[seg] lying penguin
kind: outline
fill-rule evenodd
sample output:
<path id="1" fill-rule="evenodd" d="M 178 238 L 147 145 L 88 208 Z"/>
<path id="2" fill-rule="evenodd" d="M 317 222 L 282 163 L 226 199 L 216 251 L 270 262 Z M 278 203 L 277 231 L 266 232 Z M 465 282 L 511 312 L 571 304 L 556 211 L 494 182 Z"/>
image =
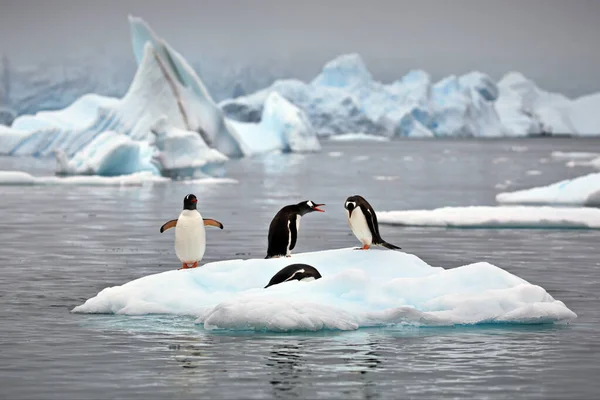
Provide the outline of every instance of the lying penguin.
<path id="1" fill-rule="evenodd" d="M 306 281 L 310 281 L 318 279 L 322 277 L 317 269 L 307 264 L 298 263 L 289 265 L 282 269 L 273 276 L 265 288 L 267 288 L 270 286 L 289 281 L 293 280 Z"/>
<path id="2" fill-rule="evenodd" d="M 301 218 L 305 214 L 316 211 L 321 212 L 325 212 L 320 207 L 326 204 L 316 204 L 308 200 L 296 204 L 283 207 L 274 217 L 270 225 L 268 235 L 268 249 L 266 258 L 282 257 L 283 256 L 289 257 L 296 244 Z"/>
<path id="3" fill-rule="evenodd" d="M 356 249 L 368 250 L 371 245 L 380 245 L 389 249 L 402 249 L 392 244 L 388 243 L 381 238 L 379 231 L 378 223 L 375 211 L 365 198 L 359 195 L 347 197 L 344 206 L 348 214 L 348 221 L 353 233 L 364 246 Z"/>
<path id="4" fill-rule="evenodd" d="M 184 204 L 183 209 L 178 218 L 167 222 L 161 226 L 160 231 L 162 233 L 171 228 L 175 227 L 175 245 L 176 255 L 183 264 L 182 269 L 196 268 L 203 257 L 206 245 L 204 226 L 214 226 L 223 229 L 222 223 L 213 219 L 203 218 L 197 210 L 197 197 L 193 194 L 188 194 L 184 199 Z"/>

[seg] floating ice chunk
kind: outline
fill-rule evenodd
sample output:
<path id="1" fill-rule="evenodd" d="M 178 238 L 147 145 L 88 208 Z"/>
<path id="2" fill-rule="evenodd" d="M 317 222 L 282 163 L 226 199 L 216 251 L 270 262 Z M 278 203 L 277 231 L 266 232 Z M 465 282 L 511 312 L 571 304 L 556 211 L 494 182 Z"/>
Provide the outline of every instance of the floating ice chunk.
<path id="1" fill-rule="evenodd" d="M 496 202 L 507 204 L 546 204 L 569 205 L 596 206 L 600 206 L 600 173 L 593 173 L 587 175 L 565 180 L 546 186 L 512 192 L 499 193 L 496 197 Z"/>
<path id="2" fill-rule="evenodd" d="M 188 131 L 173 127 L 168 129 L 164 127 L 153 131 L 156 136 L 154 144 L 158 151 L 155 157 L 159 164 L 163 175 L 170 176 L 176 178 L 188 176 L 195 176 L 199 173 L 206 172 L 205 168 L 211 166 L 222 164 L 228 160 L 227 157 L 215 149 L 209 147 L 204 141 L 199 133 Z"/>
<path id="3" fill-rule="evenodd" d="M 152 172 L 140 172 L 128 175 L 104 177 L 106 176 L 71 176 L 67 177 L 47 176 L 37 177 L 21 171 L 0 171 L 0 186 L 5 185 L 69 185 L 92 186 L 142 186 L 148 184 L 163 183 L 170 182 L 170 179 L 154 175 Z"/>
<path id="4" fill-rule="evenodd" d="M 349 248 L 308 253 L 295 254 L 293 258 L 232 260 L 209 263 L 197 269 L 181 271 L 173 270 L 140 278 L 120 286 L 108 287 L 72 311 L 80 313 L 109 313 L 134 315 L 160 313 L 196 316 L 198 323 L 211 330 L 218 329 L 272 331 L 313 331 L 326 329 L 351 330 L 363 327 L 398 325 L 445 325 L 501 322 L 524 323 L 546 323 L 568 321 L 577 316 L 560 301 L 556 300 L 543 289 L 488 263 L 478 263 L 447 270 L 430 266 L 416 256 L 400 252 L 374 250 L 359 252 Z M 312 265 L 320 271 L 323 277 L 312 282 L 291 281 L 263 289 L 275 273 L 292 262 Z"/>
<path id="5" fill-rule="evenodd" d="M 337 151 L 333 151 L 328 153 L 328 156 L 335 158 L 343 156 L 344 153 L 342 152 Z"/>
<path id="6" fill-rule="evenodd" d="M 569 228 L 600 229 L 600 209 L 586 208 L 511 206 L 471 206 L 469 207 L 447 207 L 429 210 L 381 211 L 377 213 L 378 221 L 383 224 L 406 226 L 427 226 L 465 228 L 479 227 L 484 228 Z"/>
<path id="7" fill-rule="evenodd" d="M 537 170 L 528 170 L 526 173 L 526 175 L 533 176 L 541 175 L 542 173 L 541 171 Z"/>
<path id="8" fill-rule="evenodd" d="M 554 151 L 551 153 L 551 157 L 558 160 L 590 160 L 595 158 L 600 157 L 600 153 L 588 152 L 568 152 Z"/>
<path id="9" fill-rule="evenodd" d="M 346 134 L 342 134 L 330 136 L 329 140 L 332 141 L 344 142 L 361 141 L 365 141 L 386 142 L 390 140 L 390 139 L 386 137 L 369 134 L 359 133 L 350 133 Z"/>
<path id="10" fill-rule="evenodd" d="M 566 163 L 567 167 L 590 167 L 598 169 L 600 169 L 600 157 L 587 161 L 575 161 L 573 160 Z"/>
<path id="11" fill-rule="evenodd" d="M 151 163 L 153 151 L 147 142 L 133 140 L 128 136 L 107 130 L 95 138 L 72 158 L 68 159 L 61 150 L 56 150 L 58 164 L 57 173 L 64 175 L 90 175 L 113 176 L 132 174 L 136 172 L 149 171 L 156 175 L 160 175 L 158 168 Z"/>
<path id="12" fill-rule="evenodd" d="M 306 152 L 319 151 L 321 147 L 311 123 L 303 112 L 276 92 L 271 92 L 265 101 L 260 123 L 245 123 L 232 121 L 230 122 L 240 134 L 240 139 L 244 148 L 248 148 L 247 155 L 274 151 L 295 152 Z"/>

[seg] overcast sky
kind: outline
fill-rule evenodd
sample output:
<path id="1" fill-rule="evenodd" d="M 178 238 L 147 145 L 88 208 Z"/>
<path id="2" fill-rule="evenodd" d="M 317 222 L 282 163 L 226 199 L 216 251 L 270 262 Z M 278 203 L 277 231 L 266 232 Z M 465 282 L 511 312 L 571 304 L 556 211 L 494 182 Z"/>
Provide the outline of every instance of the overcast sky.
<path id="1" fill-rule="evenodd" d="M 600 1 L 596 0 L 362 0 L 224 0 L 218 1 L 184 0 L 0 0 L 0 52 L 9 56 L 13 64 L 34 63 L 49 58 L 75 57 L 97 50 L 119 57 L 131 55 L 127 17 L 130 13 L 143 18 L 163 37 L 190 60 L 201 61 L 203 57 L 224 57 L 247 62 L 266 57 L 288 65 L 302 79 L 312 78 L 326 61 L 342 53 L 357 52 L 362 55 L 373 74 L 381 80 L 388 81 L 399 77 L 412 68 L 422 68 L 437 78 L 453 73 L 460 74 L 474 69 L 483 71 L 498 79 L 506 72 L 516 69 L 536 80 L 542 87 L 572 95 L 600 91 Z"/>

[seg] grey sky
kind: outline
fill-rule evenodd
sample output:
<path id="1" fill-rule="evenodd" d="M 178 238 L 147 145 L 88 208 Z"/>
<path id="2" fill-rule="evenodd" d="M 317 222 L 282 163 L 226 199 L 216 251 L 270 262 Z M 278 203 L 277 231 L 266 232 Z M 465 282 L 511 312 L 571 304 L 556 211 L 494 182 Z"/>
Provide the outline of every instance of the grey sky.
<path id="1" fill-rule="evenodd" d="M 422 68 L 437 78 L 453 73 L 460 74 L 474 69 L 483 71 L 498 79 L 507 71 L 518 70 L 535 79 L 542 87 L 574 95 L 600 90 L 600 0 L 403 0 L 375 1 L 305 0 L 301 1 L 249 0 L 194 1 L 188 0 L 0 0 L 0 52 L 8 55 L 15 64 L 38 62 L 50 57 L 59 59 L 89 54 L 97 49 L 116 57 L 131 56 L 127 17 L 129 13 L 142 17 L 161 35 L 190 60 L 201 61 L 203 57 L 222 57 L 249 62 L 261 58 L 268 58 L 291 66 L 290 70 L 303 79 L 312 78 L 326 61 L 342 53 L 359 52 L 376 78 L 386 81 L 399 77 L 412 68 Z"/>

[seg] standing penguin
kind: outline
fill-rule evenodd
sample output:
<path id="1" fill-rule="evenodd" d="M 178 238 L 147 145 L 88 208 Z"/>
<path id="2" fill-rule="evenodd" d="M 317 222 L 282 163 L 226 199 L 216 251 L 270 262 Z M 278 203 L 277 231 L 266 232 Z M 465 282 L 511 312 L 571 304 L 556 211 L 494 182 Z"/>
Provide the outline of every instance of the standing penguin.
<path id="1" fill-rule="evenodd" d="M 344 206 L 348 213 L 348 221 L 353 233 L 363 245 L 362 250 L 367 250 L 372 245 L 380 245 L 389 249 L 402 249 L 399 247 L 388 243 L 381 238 L 379 231 L 378 223 L 375 211 L 369 203 L 362 196 L 356 195 L 347 198 Z"/>
<path id="2" fill-rule="evenodd" d="M 177 219 L 166 222 L 160 229 L 161 233 L 171 228 L 175 227 L 175 245 L 176 255 L 183 264 L 180 269 L 196 268 L 199 262 L 203 257 L 206 248 L 205 233 L 204 225 L 216 226 L 223 230 L 223 225 L 219 222 L 213 219 L 203 219 L 201 215 L 197 210 L 197 197 L 193 194 L 188 194 L 184 199 L 184 203 L 183 210 Z"/>
<path id="3" fill-rule="evenodd" d="M 317 204 L 309 200 L 296 204 L 283 207 L 274 217 L 270 225 L 268 235 L 268 249 L 266 258 L 280 257 L 284 256 L 289 257 L 296 244 L 301 217 L 306 214 L 314 211 L 325 212 L 318 207 L 326 205 L 324 204 Z"/>

